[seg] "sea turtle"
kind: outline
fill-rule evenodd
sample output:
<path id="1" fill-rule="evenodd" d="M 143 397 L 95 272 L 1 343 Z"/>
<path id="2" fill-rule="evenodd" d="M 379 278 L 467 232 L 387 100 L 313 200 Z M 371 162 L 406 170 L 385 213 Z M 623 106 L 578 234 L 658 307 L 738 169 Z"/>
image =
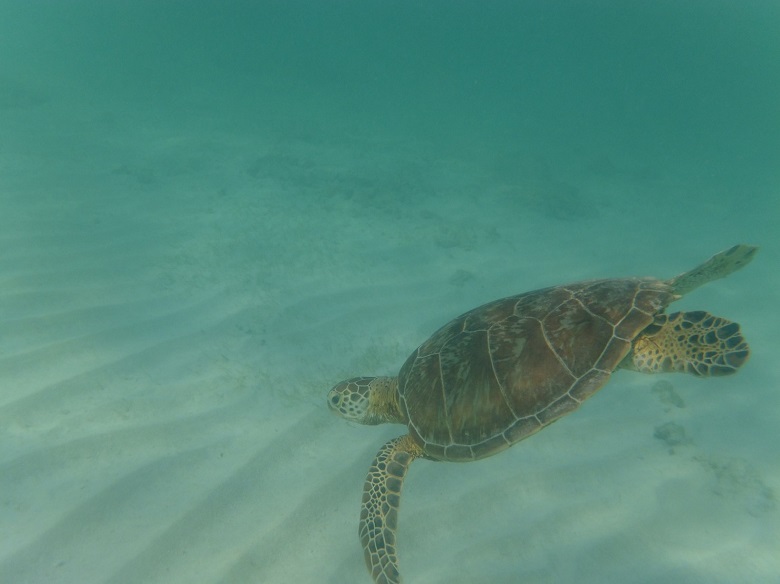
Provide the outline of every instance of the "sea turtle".
<path id="1" fill-rule="evenodd" d="M 606 383 L 615 369 L 622 368 L 648 373 L 685 372 L 702 377 L 731 375 L 748 360 L 749 349 L 738 324 L 702 311 L 664 313 L 666 306 L 697 287 L 741 269 L 752 260 L 758 248 L 739 244 L 716 255 L 694 269 L 668 280 L 649 278 L 605 279 L 552 287 L 497 300 L 467 312 L 442 327 L 410 355 L 396 377 L 356 377 L 338 383 L 327 395 L 328 407 L 346 419 L 366 424 L 397 423 L 408 425 L 408 433 L 387 442 L 378 453 L 369 470 L 364 487 L 358 534 L 375 584 L 400 583 L 396 545 L 399 502 L 404 477 L 412 461 L 419 457 L 441 461 L 471 461 L 494 455 L 571 412 Z"/>

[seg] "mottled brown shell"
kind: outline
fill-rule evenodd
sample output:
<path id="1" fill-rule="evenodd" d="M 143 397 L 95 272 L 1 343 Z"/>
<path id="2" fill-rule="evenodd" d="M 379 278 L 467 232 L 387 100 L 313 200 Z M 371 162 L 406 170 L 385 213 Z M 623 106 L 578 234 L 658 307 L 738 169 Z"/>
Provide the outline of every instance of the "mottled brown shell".
<path id="1" fill-rule="evenodd" d="M 668 285 L 655 279 L 633 279 L 602 280 L 549 288 L 494 301 L 466 313 L 439 329 L 408 358 L 399 373 L 399 402 L 412 436 L 432 458 L 454 461 L 474 460 L 495 454 L 577 408 L 581 402 L 603 386 L 630 350 L 632 340 L 675 298 Z"/>

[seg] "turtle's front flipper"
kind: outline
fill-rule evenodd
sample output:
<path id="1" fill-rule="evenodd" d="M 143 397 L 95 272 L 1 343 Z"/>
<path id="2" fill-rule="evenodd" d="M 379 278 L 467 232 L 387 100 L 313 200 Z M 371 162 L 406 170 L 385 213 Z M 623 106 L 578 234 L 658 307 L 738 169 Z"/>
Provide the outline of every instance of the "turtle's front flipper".
<path id="1" fill-rule="evenodd" d="M 359 534 L 364 550 L 366 564 L 376 584 L 397 584 L 401 582 L 396 547 L 396 537 L 398 513 L 403 480 L 409 466 L 414 459 L 424 453 L 408 434 L 387 442 L 380 450 L 371 466 L 365 482 L 359 528 Z"/>
<path id="2" fill-rule="evenodd" d="M 732 374 L 747 361 L 750 351 L 747 343 L 742 335 L 738 324 L 702 311 L 679 312 L 668 315 L 661 315 L 634 340 L 631 351 L 622 364 L 626 368 L 648 373 L 675 372 L 685 372 L 700 376 L 718 376 Z"/>

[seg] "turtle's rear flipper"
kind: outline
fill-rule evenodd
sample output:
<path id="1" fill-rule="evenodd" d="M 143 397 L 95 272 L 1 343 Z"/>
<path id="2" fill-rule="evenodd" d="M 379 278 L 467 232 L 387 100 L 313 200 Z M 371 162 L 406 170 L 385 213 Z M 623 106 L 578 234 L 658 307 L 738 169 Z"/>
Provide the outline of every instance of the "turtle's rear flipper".
<path id="1" fill-rule="evenodd" d="M 646 373 L 677 372 L 685 372 L 700 376 L 718 376 L 733 374 L 747 361 L 750 352 L 749 347 L 741 333 L 739 324 L 703 311 L 693 311 L 661 315 L 634 340 L 632 350 L 623 362 L 623 367 Z"/>
<path id="2" fill-rule="evenodd" d="M 675 277 L 667 282 L 675 294 L 682 296 L 711 281 L 725 277 L 734 272 L 741 269 L 751 262 L 759 247 L 744 244 L 740 244 L 714 255 L 702 264 L 691 270 Z"/>

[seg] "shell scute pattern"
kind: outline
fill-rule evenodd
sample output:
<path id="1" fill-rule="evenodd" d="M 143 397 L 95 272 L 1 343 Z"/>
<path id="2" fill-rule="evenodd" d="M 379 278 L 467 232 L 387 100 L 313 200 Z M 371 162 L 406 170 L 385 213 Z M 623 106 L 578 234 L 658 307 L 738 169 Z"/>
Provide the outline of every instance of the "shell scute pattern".
<path id="1" fill-rule="evenodd" d="M 631 349 L 631 341 L 675 296 L 666 284 L 657 280 L 632 279 L 603 280 L 540 290 L 495 301 L 464 314 L 440 329 L 409 357 L 399 373 L 399 394 L 401 409 L 409 420 L 410 432 L 430 457 L 451 460 L 470 460 L 494 454 L 577 408 L 581 402 L 601 387 Z"/>
<path id="2" fill-rule="evenodd" d="M 608 380 L 611 374 L 610 372 L 594 369 L 578 380 L 570 389 L 568 393 L 571 397 L 579 402 L 583 401 L 589 397 L 604 385 Z"/>
<path id="3" fill-rule="evenodd" d="M 421 358 L 431 355 L 439 354 L 446 343 L 450 342 L 453 337 L 464 330 L 464 317 L 459 317 L 439 329 L 426 341 L 417 348 L 416 355 Z"/>
<path id="4" fill-rule="evenodd" d="M 409 427 L 416 441 L 421 444 L 438 444 L 443 445 L 451 442 L 448 426 L 443 416 L 442 407 L 436 396 L 444 396 L 444 390 L 441 374 L 440 359 L 438 353 L 433 353 L 414 358 L 410 357 L 401 369 L 399 376 L 399 405 L 404 416 L 409 422 Z M 419 427 L 421 421 L 425 432 L 420 432 Z"/>
<path id="5" fill-rule="evenodd" d="M 563 287 L 553 287 L 522 294 L 511 298 L 514 302 L 514 314 L 526 318 L 535 318 L 541 320 L 554 308 L 572 297 L 572 292 Z"/>
<path id="6" fill-rule="evenodd" d="M 548 345 L 555 348 L 555 352 L 572 374 L 573 378 L 579 378 L 592 368 L 594 363 L 599 359 L 604 349 L 602 339 L 608 339 L 612 336 L 614 328 L 611 323 L 601 318 L 595 318 L 577 298 L 567 301 L 549 314 L 544 321 L 544 329 Z"/>

